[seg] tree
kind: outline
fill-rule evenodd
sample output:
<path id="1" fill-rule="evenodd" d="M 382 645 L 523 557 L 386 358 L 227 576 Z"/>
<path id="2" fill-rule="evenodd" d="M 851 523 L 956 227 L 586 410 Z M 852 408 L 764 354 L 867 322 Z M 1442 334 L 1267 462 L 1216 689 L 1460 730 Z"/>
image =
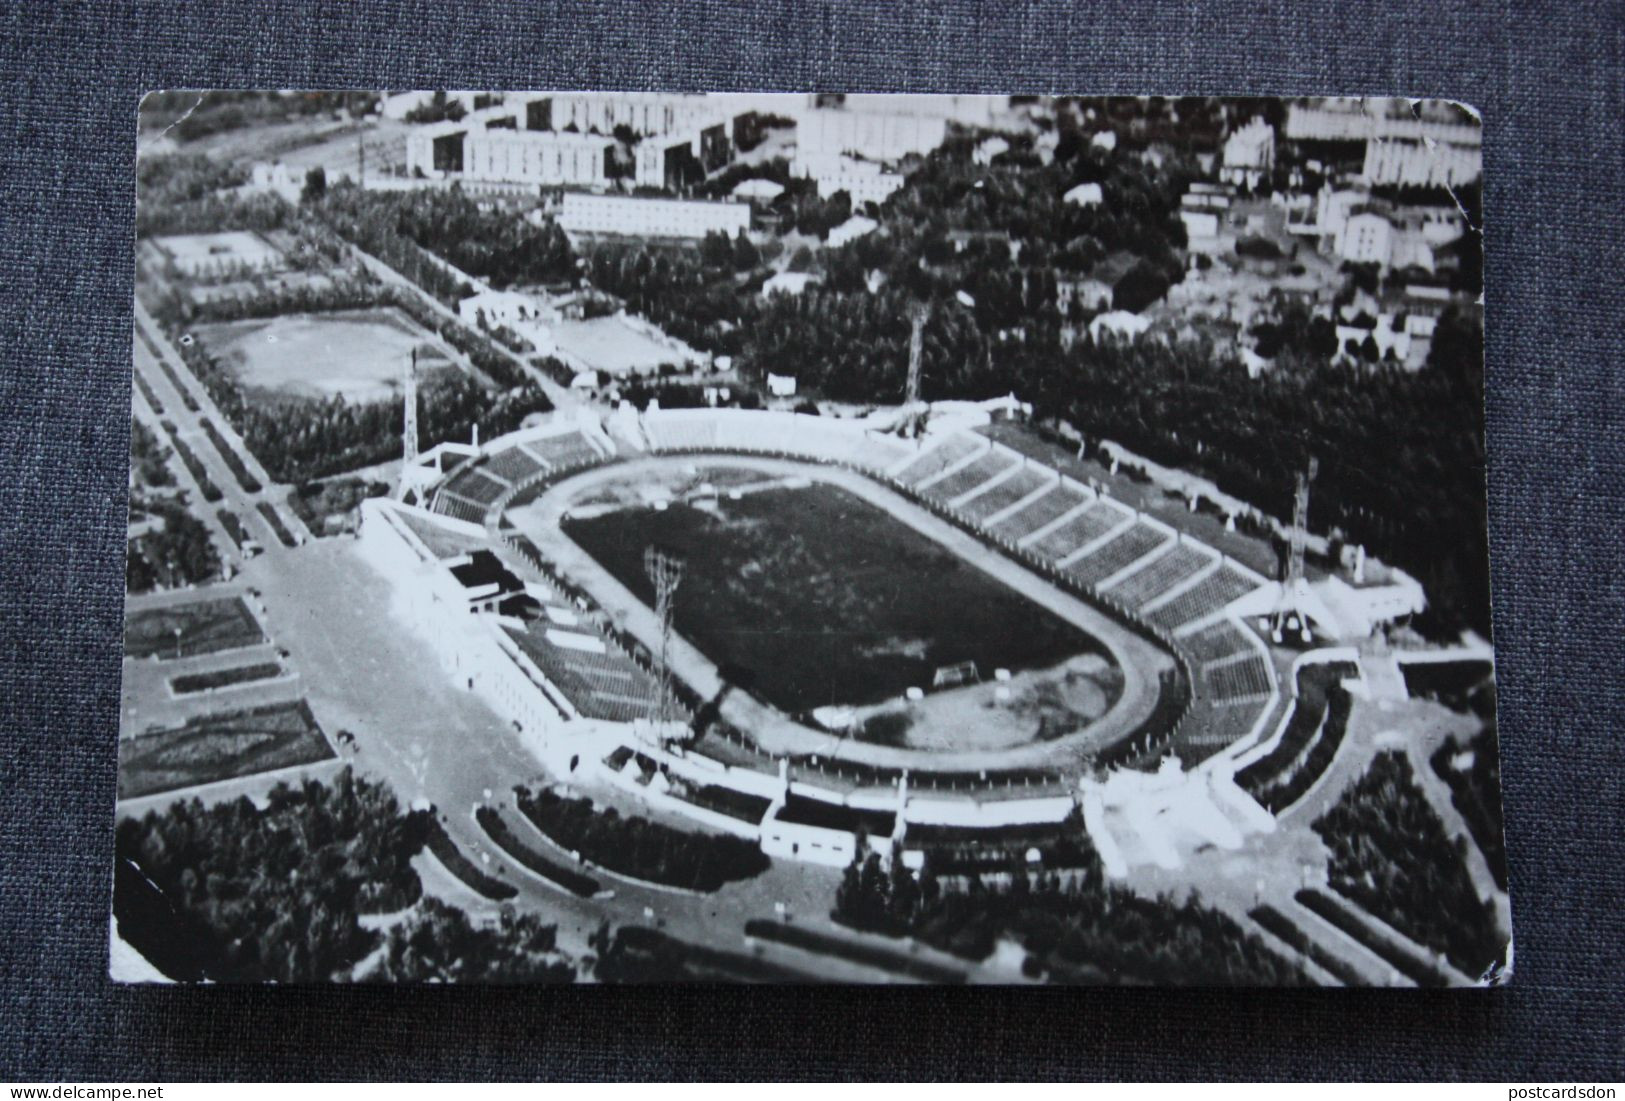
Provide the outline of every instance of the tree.
<path id="1" fill-rule="evenodd" d="M 1127 271 L 1113 287 L 1113 309 L 1138 313 L 1161 298 L 1169 288 L 1169 279 L 1143 258 Z"/>
<path id="2" fill-rule="evenodd" d="M 309 169 L 305 176 L 303 188 L 301 195 L 301 202 L 307 204 L 319 201 L 325 195 L 327 188 L 326 172 L 323 166 L 318 165 Z"/>

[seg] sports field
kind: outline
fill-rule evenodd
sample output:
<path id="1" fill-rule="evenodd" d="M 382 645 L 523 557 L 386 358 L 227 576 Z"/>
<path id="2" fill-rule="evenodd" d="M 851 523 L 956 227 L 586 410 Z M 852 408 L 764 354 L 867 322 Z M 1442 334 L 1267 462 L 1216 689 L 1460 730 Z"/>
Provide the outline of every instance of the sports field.
<path id="1" fill-rule="evenodd" d="M 281 251 L 260 234 L 248 231 L 228 231 L 224 232 L 164 236 L 155 239 L 154 244 L 184 273 L 190 275 L 205 275 L 229 266 L 244 265 L 264 271 L 280 271 L 285 264 Z"/>
<path id="2" fill-rule="evenodd" d="M 664 364 L 683 366 L 687 357 L 682 350 L 662 343 L 620 317 L 611 316 L 576 321 L 571 319 L 554 324 L 552 334 L 559 352 L 573 362 L 615 376 L 652 371 Z"/>
<path id="3" fill-rule="evenodd" d="M 131 798 L 333 758 L 334 754 L 303 700 L 235 712 L 194 718 L 181 727 L 124 739 L 119 744 L 118 797 Z"/>
<path id="4" fill-rule="evenodd" d="M 831 704 L 867 704 L 901 696 L 910 687 L 930 688 L 938 667 L 972 660 L 986 679 L 999 667 L 1018 670 L 1051 666 L 1079 653 L 1105 651 L 1092 637 L 971 565 L 938 543 L 836 486 L 819 483 L 804 488 L 763 490 L 704 509 L 675 503 L 665 509 L 631 508 L 565 521 L 563 531 L 640 599 L 653 602 L 652 588 L 643 571 L 644 547 L 655 542 L 686 554 L 688 567 L 676 603 L 675 628 L 725 671 L 744 672 L 753 693 L 789 714 Z"/>
<path id="5" fill-rule="evenodd" d="M 449 368 L 451 361 L 438 339 L 392 308 L 203 324 L 194 333 L 246 389 L 263 393 L 322 398 L 340 396 L 355 403 L 386 400 L 398 391 L 400 380 L 414 349 L 418 352 L 418 371 Z"/>
<path id="6" fill-rule="evenodd" d="M 125 627 L 125 656 L 132 658 L 156 657 L 163 659 L 194 656 L 265 643 L 266 638 L 258 622 L 240 598 L 230 597 L 147 609 L 127 615 Z"/>

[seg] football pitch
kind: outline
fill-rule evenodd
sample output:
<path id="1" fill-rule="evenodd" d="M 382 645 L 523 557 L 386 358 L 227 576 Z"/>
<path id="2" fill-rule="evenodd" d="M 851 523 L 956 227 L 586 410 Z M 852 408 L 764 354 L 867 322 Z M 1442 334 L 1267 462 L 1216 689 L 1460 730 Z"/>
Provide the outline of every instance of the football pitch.
<path id="1" fill-rule="evenodd" d="M 643 550 L 653 542 L 684 554 L 687 569 L 676 599 L 674 626 L 733 680 L 790 715 L 830 704 L 867 704 L 902 696 L 909 687 L 930 688 L 937 668 L 972 661 L 984 679 L 1000 667 L 1014 671 L 1051 666 L 1080 653 L 1107 653 L 1090 635 L 1011 589 L 928 537 L 836 486 L 819 483 L 801 489 L 772 489 L 721 502 L 715 509 L 673 504 L 665 510 L 635 507 L 564 521 L 564 532 L 641 600 L 653 604 L 653 588 L 644 571 Z"/>
<path id="2" fill-rule="evenodd" d="M 449 368 L 450 360 L 436 338 L 393 309 L 377 309 L 203 324 L 195 332 L 206 348 L 215 354 L 245 388 L 263 393 L 322 398 L 341 396 L 352 403 L 386 400 L 395 393 L 415 348 L 418 353 L 418 371 Z"/>

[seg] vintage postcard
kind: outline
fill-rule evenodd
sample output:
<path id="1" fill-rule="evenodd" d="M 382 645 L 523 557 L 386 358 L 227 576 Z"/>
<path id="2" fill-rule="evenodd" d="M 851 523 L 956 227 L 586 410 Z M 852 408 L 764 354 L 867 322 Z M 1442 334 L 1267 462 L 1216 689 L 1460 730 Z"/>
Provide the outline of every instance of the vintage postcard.
<path id="1" fill-rule="evenodd" d="M 1461 104 L 1419 100 L 615 93 L 165 91 L 140 106 L 128 557 L 111 955 L 116 979 L 239 982 L 845 982 L 1490 986 L 1512 974 L 1490 623 L 1484 456 L 1480 118 Z"/>

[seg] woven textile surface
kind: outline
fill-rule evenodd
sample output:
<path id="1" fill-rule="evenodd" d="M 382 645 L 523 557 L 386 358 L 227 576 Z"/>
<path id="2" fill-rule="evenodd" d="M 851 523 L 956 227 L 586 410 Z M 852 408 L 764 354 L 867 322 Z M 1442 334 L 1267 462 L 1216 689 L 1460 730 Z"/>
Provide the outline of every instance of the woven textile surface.
<path id="1" fill-rule="evenodd" d="M 1625 704 L 1625 504 L 1625 301 L 1618 266 L 1625 168 L 1625 10 L 1619 4 L 1479 5 L 1453 1 L 1370 7 L 1319 0 L 1219 5 L 664 1 L 638 4 L 308 3 L 0 3 L 5 251 L 0 308 L 0 1078 L 14 1080 L 379 1077 L 1465 1077 L 1536 1080 L 1618 1078 L 1625 1070 L 1619 950 L 1625 939 L 1625 853 L 1622 846 Z M 1489 468 L 1496 636 L 1517 968 L 1513 987 L 1488 993 L 814 989 L 178 989 L 117 987 L 105 979 L 122 607 L 122 539 L 128 458 L 135 111 L 140 92 L 156 88 L 342 86 L 1223 93 L 1400 93 L 1465 99 L 1485 115 Z"/>

